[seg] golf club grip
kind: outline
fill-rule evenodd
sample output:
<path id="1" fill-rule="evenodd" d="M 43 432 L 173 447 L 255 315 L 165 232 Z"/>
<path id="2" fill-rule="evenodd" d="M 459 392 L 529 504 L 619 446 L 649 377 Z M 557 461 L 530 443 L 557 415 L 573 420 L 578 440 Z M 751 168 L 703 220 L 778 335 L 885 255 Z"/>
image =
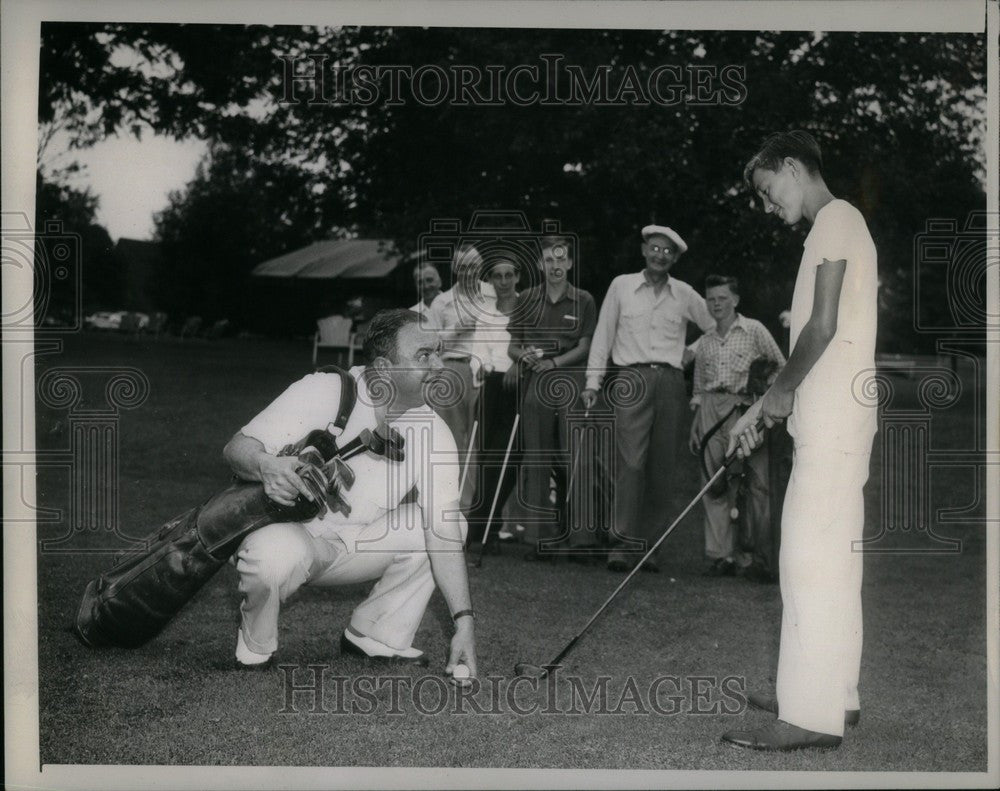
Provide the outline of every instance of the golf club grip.
<path id="1" fill-rule="evenodd" d="M 724 468 L 730 466 L 738 457 L 738 443 L 737 447 L 729 454 L 725 458 L 722 465 Z M 754 425 L 757 430 L 761 435 L 765 434 L 767 430 L 762 417 L 759 417 Z"/>

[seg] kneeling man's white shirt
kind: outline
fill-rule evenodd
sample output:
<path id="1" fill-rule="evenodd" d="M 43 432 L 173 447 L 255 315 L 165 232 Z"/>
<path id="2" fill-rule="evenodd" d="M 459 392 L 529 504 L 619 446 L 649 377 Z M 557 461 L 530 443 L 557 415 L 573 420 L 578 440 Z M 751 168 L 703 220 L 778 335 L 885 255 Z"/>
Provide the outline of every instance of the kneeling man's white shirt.
<path id="1" fill-rule="evenodd" d="M 346 462 L 356 474 L 352 488 L 341 493 L 351 508 L 350 516 L 330 511 L 323 517 L 303 524 L 314 537 L 354 532 L 344 528 L 369 524 L 395 509 L 414 486 L 418 489 L 418 502 L 423 512 L 425 527 L 430 528 L 448 518 L 444 508 L 459 501 L 459 477 L 457 448 L 451 431 L 442 419 L 427 405 L 408 411 L 388 424 L 404 437 L 404 460 L 397 463 L 367 451 Z M 297 442 L 312 430 L 326 427 L 335 419 L 340 400 L 341 381 L 338 374 L 313 373 L 294 383 L 243 428 L 242 433 L 261 442 L 266 452 L 276 454 L 286 445 Z M 343 448 L 366 428 L 373 431 L 377 425 L 372 396 L 362 375 L 364 367 L 356 366 L 349 371 L 357 383 L 357 401 L 337 445 Z"/>

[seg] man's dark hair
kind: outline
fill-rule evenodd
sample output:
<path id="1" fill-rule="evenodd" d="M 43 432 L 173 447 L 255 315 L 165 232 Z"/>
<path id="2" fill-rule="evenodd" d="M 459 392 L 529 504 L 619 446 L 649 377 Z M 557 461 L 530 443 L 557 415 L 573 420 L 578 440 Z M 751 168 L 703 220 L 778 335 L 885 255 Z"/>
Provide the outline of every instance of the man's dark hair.
<path id="1" fill-rule="evenodd" d="M 540 240 L 540 247 L 543 254 L 545 250 L 562 247 L 566 258 L 570 260 L 574 260 L 574 251 L 571 237 L 566 236 L 552 235 L 545 235 Z"/>
<path id="2" fill-rule="evenodd" d="M 419 323 L 421 317 L 418 313 L 405 309 L 389 309 L 380 311 L 371 319 L 363 344 L 363 352 L 369 361 L 373 361 L 377 357 L 384 357 L 390 359 L 393 363 L 398 363 L 398 333 L 406 325 Z"/>
<path id="3" fill-rule="evenodd" d="M 436 266 L 430 261 L 425 261 L 415 265 L 413 272 L 413 276 L 415 279 L 421 275 L 425 269 L 433 269 L 440 279 L 440 274 L 438 271 Z"/>
<path id="4" fill-rule="evenodd" d="M 781 168 L 782 161 L 788 156 L 800 161 L 811 175 L 818 175 L 822 169 L 822 154 L 819 146 L 813 135 L 801 130 L 774 133 L 766 139 L 760 149 L 749 161 L 744 169 L 744 182 L 753 191 L 752 179 L 754 171 L 760 168 L 776 172 Z"/>
<path id="5" fill-rule="evenodd" d="M 707 292 L 711 288 L 722 286 L 728 286 L 734 295 L 739 296 L 739 282 L 737 278 L 733 276 L 715 274 L 711 274 L 706 277 L 705 286 Z"/>
<path id="6" fill-rule="evenodd" d="M 508 264 L 513 266 L 517 275 L 521 274 L 521 265 L 516 256 L 507 256 L 499 255 L 490 258 L 485 261 L 481 277 L 485 280 L 488 279 L 492 271 L 497 265 Z"/>

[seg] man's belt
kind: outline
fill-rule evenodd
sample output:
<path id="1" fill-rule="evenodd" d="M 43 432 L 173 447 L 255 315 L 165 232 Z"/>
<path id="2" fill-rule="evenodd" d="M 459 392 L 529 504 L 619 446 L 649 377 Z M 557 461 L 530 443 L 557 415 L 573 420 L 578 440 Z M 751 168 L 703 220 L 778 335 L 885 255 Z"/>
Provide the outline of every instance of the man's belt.
<path id="1" fill-rule="evenodd" d="M 645 362 L 641 363 L 635 363 L 622 366 L 620 367 L 629 368 L 648 368 L 657 369 L 666 368 L 677 370 L 681 370 L 678 366 L 665 362 Z"/>

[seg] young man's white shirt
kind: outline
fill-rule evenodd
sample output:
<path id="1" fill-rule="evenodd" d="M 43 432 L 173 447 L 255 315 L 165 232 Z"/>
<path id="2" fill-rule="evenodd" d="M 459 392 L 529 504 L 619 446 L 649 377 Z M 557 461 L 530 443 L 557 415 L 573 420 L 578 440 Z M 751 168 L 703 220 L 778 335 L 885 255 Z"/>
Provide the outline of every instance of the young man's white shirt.
<path id="1" fill-rule="evenodd" d="M 873 388 L 864 382 L 873 375 L 877 319 L 877 255 L 875 246 L 862 215 L 846 201 L 835 199 L 821 208 L 804 243 L 804 250 L 794 290 L 790 321 L 790 345 L 793 351 L 799 335 L 812 314 L 817 271 L 824 261 L 847 261 L 840 297 L 836 333 L 828 346 L 796 390 L 793 409 L 787 428 L 798 445 L 820 444 L 827 448 L 859 453 L 870 452 L 872 439 L 877 429 L 877 410 Z"/>

